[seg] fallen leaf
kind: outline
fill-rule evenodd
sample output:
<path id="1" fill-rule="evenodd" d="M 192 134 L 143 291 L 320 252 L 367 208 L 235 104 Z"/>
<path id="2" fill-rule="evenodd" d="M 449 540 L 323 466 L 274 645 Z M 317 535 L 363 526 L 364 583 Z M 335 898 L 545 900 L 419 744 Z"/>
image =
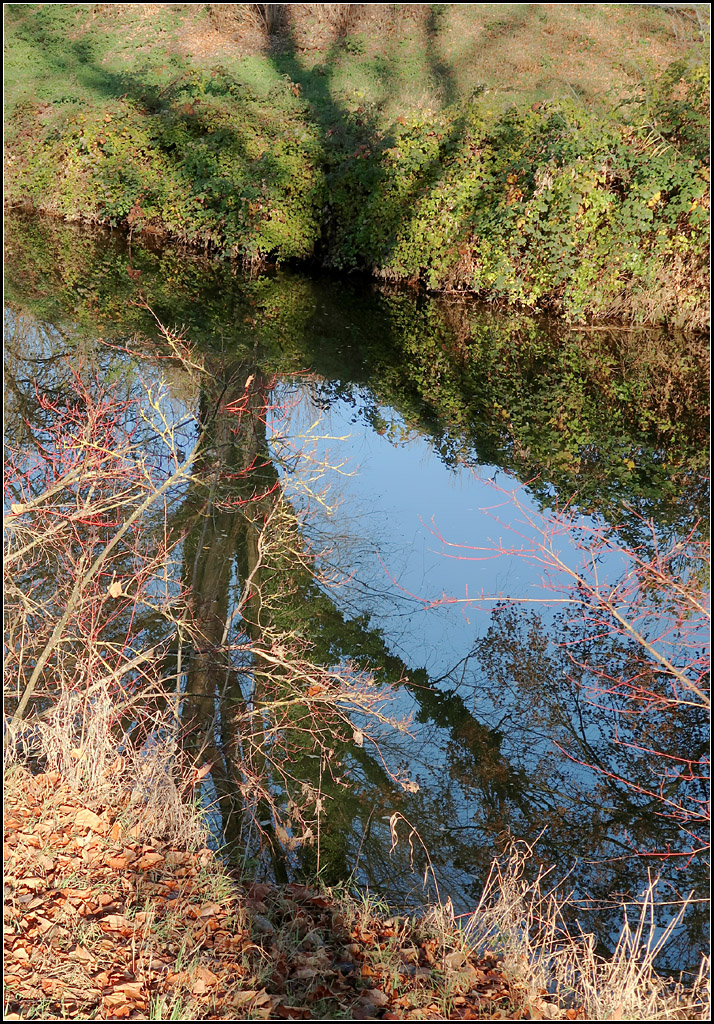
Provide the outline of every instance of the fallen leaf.
<path id="1" fill-rule="evenodd" d="M 259 882 L 251 884 L 247 891 L 247 895 L 253 899 L 262 900 L 269 894 L 272 892 L 273 888 L 270 884 Z M 288 885 L 289 890 L 295 887 L 292 885 Z"/>
<path id="2" fill-rule="evenodd" d="M 200 965 L 196 970 L 196 979 L 192 987 L 193 994 L 199 995 L 204 994 L 210 988 L 215 986 L 218 982 L 218 977 L 208 969 Z"/>
<path id="3" fill-rule="evenodd" d="M 75 826 L 80 828 L 85 827 L 101 835 L 105 834 L 107 830 L 107 825 L 105 821 L 92 811 L 88 809 L 79 809 L 75 817 Z"/>
<path id="4" fill-rule="evenodd" d="M 122 870 L 126 868 L 128 864 L 126 857 L 116 856 L 108 856 L 104 859 L 107 866 L 115 870 Z"/>
<path id="5" fill-rule="evenodd" d="M 271 922 L 267 918 L 257 913 L 253 918 L 253 924 L 254 930 L 261 934 L 268 935 L 274 933 L 274 928 Z"/>
<path id="6" fill-rule="evenodd" d="M 125 1000 L 142 998 L 143 990 L 143 986 L 141 982 L 128 982 L 116 985 L 115 984 L 113 991 L 113 995 L 121 994 Z"/>
<path id="7" fill-rule="evenodd" d="M 213 766 L 212 763 L 205 763 L 199 768 L 193 768 L 191 773 L 190 784 L 194 786 L 198 784 L 211 770 Z"/>
<path id="8" fill-rule="evenodd" d="M 116 1007 L 126 1007 L 127 1013 L 131 1011 L 126 1002 L 126 996 L 121 992 L 113 992 L 104 995 L 103 1000 L 105 1007 L 111 1008 L 115 1016 L 120 1015 L 116 1013 Z"/>
<path id="9" fill-rule="evenodd" d="M 80 889 L 67 888 L 59 890 L 61 895 L 68 899 L 75 900 L 88 900 L 93 894 L 92 889 Z"/>
<path id="10" fill-rule="evenodd" d="M 142 872 L 154 868 L 163 863 L 165 859 L 163 855 L 153 852 L 147 852 L 138 861 L 137 866 Z"/>
<path id="11" fill-rule="evenodd" d="M 261 995 L 265 995 L 265 993 L 257 990 L 244 990 L 233 993 L 230 998 L 230 1004 L 234 1006 L 242 1006 L 255 1000 Z"/>
<path id="12" fill-rule="evenodd" d="M 291 975 L 291 979 L 300 980 L 308 980 L 316 977 L 321 973 L 319 969 L 313 966 L 306 966 L 296 969 Z"/>
<path id="13" fill-rule="evenodd" d="M 23 886 L 33 891 L 46 888 L 47 883 L 44 878 L 37 876 L 28 876 L 18 880 L 18 886 Z"/>
<path id="14" fill-rule="evenodd" d="M 96 959 L 92 953 L 83 947 L 78 946 L 67 954 L 67 958 L 87 965 L 96 963 Z"/>
<path id="15" fill-rule="evenodd" d="M 312 1013 L 309 1007 L 301 1006 L 280 1004 L 276 1008 L 275 1012 L 284 1019 L 312 1019 Z"/>
<path id="16" fill-rule="evenodd" d="M 379 1007 L 387 1005 L 390 1001 L 389 997 L 380 989 L 370 989 L 362 993 L 362 998 Z"/>
<path id="17" fill-rule="evenodd" d="M 106 932 L 113 931 L 121 931 L 127 928 L 131 929 L 131 923 L 127 918 L 122 915 L 114 914 L 108 914 L 98 922 L 101 929 Z"/>
<path id="18" fill-rule="evenodd" d="M 466 961 L 466 957 L 463 952 L 456 950 L 449 954 L 445 958 L 445 962 L 448 967 L 455 970 L 463 966 Z"/>
<path id="19" fill-rule="evenodd" d="M 198 918 L 210 918 L 222 914 L 223 908 L 217 904 L 208 904 L 199 911 Z"/>
<path id="20" fill-rule="evenodd" d="M 122 596 L 123 592 L 121 583 L 118 581 L 113 581 L 107 588 L 107 593 L 113 598 L 118 598 Z"/>

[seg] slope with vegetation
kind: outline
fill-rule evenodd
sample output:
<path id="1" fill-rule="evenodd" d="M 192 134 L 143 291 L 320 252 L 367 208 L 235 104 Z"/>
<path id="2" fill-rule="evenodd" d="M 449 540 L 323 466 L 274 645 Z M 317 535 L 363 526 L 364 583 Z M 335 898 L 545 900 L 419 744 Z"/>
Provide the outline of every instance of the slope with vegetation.
<path id="1" fill-rule="evenodd" d="M 530 699 L 538 734 L 567 696 L 561 683 L 530 696 L 533 679 L 566 680 L 573 700 L 605 701 L 598 713 L 634 723 L 633 744 L 615 728 L 617 761 L 596 761 L 621 823 L 630 813 L 616 786 L 635 792 L 672 825 L 673 844 L 627 838 L 640 858 L 704 860 L 706 840 L 708 663 L 703 637 L 709 548 L 699 539 L 707 366 L 704 339 L 647 332 L 560 331 L 529 311 L 505 324 L 457 297 L 424 304 L 383 282 L 398 280 L 556 311 L 572 321 L 610 316 L 696 329 L 704 326 L 708 189 L 706 79 L 698 52 L 704 18 L 626 5 L 6 5 L 7 200 L 65 217 L 125 228 L 130 244 L 104 255 L 85 232 L 8 218 L 8 411 L 5 480 L 6 1018 L 11 1019 L 709 1019 L 707 961 L 696 944 L 686 989 L 657 977 L 657 958 L 705 901 L 657 902 L 655 885 L 602 916 L 612 956 L 601 958 L 596 937 L 569 932 L 583 902 L 562 902 L 517 846 L 494 868 L 475 913 L 455 920 L 449 903 L 415 919 L 314 881 L 349 878 L 355 864 L 345 827 L 332 843 L 326 829 L 336 805 L 348 815 L 354 765 L 385 782 L 384 859 L 412 868 L 427 849 L 398 801 L 419 789 L 381 755 L 381 730 L 407 728 L 390 710 L 399 682 L 413 689 L 425 719 L 450 728 L 486 781 L 509 762 L 457 693 L 449 696 L 390 656 L 380 632 L 337 612 L 308 529 L 326 466 L 304 457 L 320 423 L 296 437 L 279 432 L 289 413 L 277 375 L 335 360 L 344 388 L 367 372 L 341 349 L 319 355 L 312 293 L 294 275 L 244 275 L 236 288 L 226 260 L 205 288 L 206 261 L 151 247 L 156 234 L 252 262 L 302 260 L 378 276 L 393 336 L 363 345 L 375 402 L 364 412 L 379 432 L 391 431 L 379 401 L 388 401 L 411 427 L 433 422 L 441 456 L 449 464 L 492 454 L 522 476 L 544 473 L 540 499 L 578 489 L 583 507 L 610 511 L 635 494 L 632 570 L 611 590 L 596 574 L 606 537 L 581 532 L 596 575 L 573 582 L 583 616 L 562 621 L 563 661 L 548 660 L 536 619 L 526 627 L 503 609 L 482 647 L 494 692 L 518 678 L 521 719 Z M 645 512 L 687 503 L 687 543 L 662 546 Z M 632 626 L 645 615 L 658 622 L 668 608 L 684 661 L 669 660 Z M 539 826 L 563 817 L 561 777 L 547 760 L 548 801 L 522 795 Z M 299 463 L 300 502 L 292 503 L 285 468 Z M 180 333 L 162 324 L 184 309 L 190 328 Z M 344 285 L 363 328 L 370 311 Z M 463 855 L 492 859 L 487 842 Z M 221 841 L 229 869 L 206 847 Z M 548 532 L 533 557 L 553 549 Z"/>
<path id="2" fill-rule="evenodd" d="M 106 783 L 87 752 L 62 771 L 32 773 L 16 765 L 7 776 L 5 815 L 5 1019 L 163 1020 L 360 1019 L 450 1020 L 479 1019 L 542 1020 L 709 1020 L 706 981 L 702 974 L 688 990 L 661 981 L 652 971 L 653 951 L 645 924 L 647 905 L 633 931 L 627 927 L 610 962 L 595 956 L 591 937 L 571 938 L 561 931 L 557 905 L 522 879 L 524 850 L 515 848 L 505 866 L 496 865 L 482 902 L 468 922 L 457 921 L 448 906 L 419 917 L 396 915 L 375 899 L 304 884 L 242 883 L 231 877 L 204 842 L 205 833 L 192 808 L 173 801 L 170 815 L 157 814 L 169 788 L 176 794 L 176 783 L 160 764 L 148 801 L 132 800 L 132 763 L 119 756 L 107 765 L 116 799 L 107 799 Z"/>
<path id="3" fill-rule="evenodd" d="M 421 283 L 434 290 L 466 289 L 498 301 L 551 308 L 572 321 L 609 316 L 702 330 L 707 318 L 709 173 L 708 154 L 708 73 L 701 43 L 702 24 L 665 11 L 622 5 L 224 5 L 222 5 L 6 5 L 7 115 L 6 199 L 61 215 L 163 234 L 251 261 L 313 259 L 329 267 Z"/>

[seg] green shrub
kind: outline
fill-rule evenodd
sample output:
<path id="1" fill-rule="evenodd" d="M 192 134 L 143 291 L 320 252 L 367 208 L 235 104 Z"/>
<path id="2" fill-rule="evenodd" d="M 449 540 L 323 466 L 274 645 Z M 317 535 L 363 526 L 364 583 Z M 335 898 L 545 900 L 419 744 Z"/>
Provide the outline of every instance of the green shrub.
<path id="1" fill-rule="evenodd" d="M 706 122 L 698 106 L 672 101 L 662 85 L 657 134 L 603 120 L 576 105 L 562 102 L 509 111 L 495 120 L 480 116 L 478 100 L 435 117 L 423 116 L 397 128 L 392 139 L 382 141 L 377 155 L 369 160 L 365 146 L 341 154 L 330 169 L 330 259 L 334 266 L 364 268 L 386 277 L 420 279 L 431 289 L 465 288 L 507 301 L 556 308 L 574 322 L 593 316 L 625 314 L 636 320 L 705 325 L 696 319 L 707 289 L 709 170 L 701 151 Z M 699 70 L 688 71 L 697 105 L 703 102 Z M 661 144 L 668 137 L 678 144 Z"/>
<path id="2" fill-rule="evenodd" d="M 80 217 L 136 229 L 153 227 L 189 242 L 212 246 L 251 259 L 309 257 L 318 236 L 323 187 L 320 138 L 301 116 L 285 117 L 285 110 L 268 112 L 246 91 L 231 90 L 231 82 L 196 73 L 177 87 L 164 91 L 160 104 L 151 95 L 116 100 L 54 117 L 50 130 L 44 125 L 40 109 L 24 115 L 32 120 L 11 165 L 9 197 L 27 197 L 34 205 L 70 217 Z"/>
<path id="3" fill-rule="evenodd" d="M 438 114 L 420 112 L 400 119 L 388 130 L 377 130 L 370 110 L 359 110 L 328 131 L 319 128 L 306 104 L 283 81 L 267 105 L 225 72 L 184 71 L 166 84 L 140 85 L 128 75 L 126 96 L 84 106 L 23 103 L 12 115 L 6 196 L 64 216 L 157 231 L 253 261 L 319 258 L 330 267 L 422 282 L 432 290 L 467 289 L 499 301 L 552 309 L 574 323 L 595 317 L 625 317 L 638 322 L 704 328 L 708 287 L 708 71 L 679 60 L 627 107 L 628 121 L 608 120 L 575 103 L 560 102 L 513 108 L 500 115 L 485 112 L 479 94 Z"/>

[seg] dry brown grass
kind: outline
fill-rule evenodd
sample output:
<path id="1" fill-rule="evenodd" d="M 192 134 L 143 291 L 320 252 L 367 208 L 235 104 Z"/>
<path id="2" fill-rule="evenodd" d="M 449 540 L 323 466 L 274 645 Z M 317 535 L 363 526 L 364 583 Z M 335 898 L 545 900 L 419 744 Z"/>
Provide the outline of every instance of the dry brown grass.
<path id="1" fill-rule="evenodd" d="M 268 44 L 282 45 L 287 41 L 298 53 L 326 52 L 348 37 L 358 37 L 365 54 L 357 59 L 396 58 L 395 44 L 401 44 L 400 59 L 425 63 L 422 72 L 403 96 L 394 97 L 395 110 L 440 106 L 483 85 L 489 92 L 489 101 L 501 106 L 522 97 L 540 99 L 576 96 L 586 103 L 609 103 L 641 83 L 648 70 L 661 69 L 684 53 L 701 38 L 696 19 L 636 5 L 614 5 L 612 11 L 597 10 L 590 4 L 448 4 L 210 4 L 207 21 L 200 17 L 205 5 L 197 5 L 177 17 L 177 49 L 182 53 L 185 46 L 195 58 L 264 53 Z M 436 74 L 437 83 L 425 81 Z"/>
<path id="2" fill-rule="evenodd" d="M 162 712 L 143 696 L 136 713 L 143 718 L 142 731 L 149 738 L 139 747 L 135 747 L 131 727 L 124 733 L 117 729 L 114 698 L 106 689 L 90 695 L 70 692 L 63 693 L 49 713 L 33 723 L 15 730 L 5 750 L 5 770 L 28 764 L 41 765 L 61 778 L 73 796 L 89 809 L 100 810 L 105 807 L 121 807 L 123 825 L 146 840 L 159 839 L 187 849 L 195 849 L 205 844 L 207 833 L 205 815 L 186 801 L 191 789 L 191 774 L 183 762 L 175 738 L 175 722 L 170 712 Z"/>
<path id="3" fill-rule="evenodd" d="M 547 993 L 555 1006 L 577 1009 L 585 1020 L 710 1020 L 709 958 L 703 956 L 698 976 L 688 985 L 673 985 L 659 976 L 654 965 L 683 917 L 689 903 L 685 900 L 664 930 L 655 924 L 657 881 L 652 879 L 633 918 L 623 903 L 623 927 L 615 949 L 610 959 L 597 955 L 595 936 L 581 932 L 573 936 L 564 922 L 564 912 L 569 901 L 544 884 L 548 872 L 541 872 L 532 883 L 525 878 L 525 866 L 532 854 L 530 846 L 514 843 L 504 861 L 495 861 L 480 902 L 464 933 L 476 949 L 489 948 L 503 956 L 503 968 L 527 1004 Z"/>
<path id="4" fill-rule="evenodd" d="M 703 960 L 698 978 L 686 988 L 665 983 L 654 971 L 654 961 L 677 922 L 658 934 L 651 920 L 656 887 L 652 884 L 633 920 L 627 920 L 612 958 L 597 956 L 593 936 L 569 934 L 562 921 L 564 905 L 545 884 L 545 874 L 526 882 L 524 868 L 532 852 L 525 844 L 515 845 L 504 861 L 496 862 L 478 907 L 464 928 L 448 901 L 418 917 L 396 916 L 378 899 L 296 885 L 236 885 L 206 849 L 190 855 L 127 829 L 122 805 L 88 818 L 82 801 L 56 771 L 36 776 L 17 766 L 6 774 L 7 821 L 11 828 L 7 865 L 6 938 L 10 1006 L 21 1009 L 11 1020 L 42 1016 L 76 1020 L 83 1009 L 102 1020 L 112 1016 L 116 1006 L 127 1006 L 154 1019 L 275 1019 L 295 1016 L 369 1018 L 384 1010 L 403 1019 L 458 1019 L 462 1013 L 484 1019 L 709 1020 L 708 960 Z M 30 967 L 25 954 L 36 945 Z"/>

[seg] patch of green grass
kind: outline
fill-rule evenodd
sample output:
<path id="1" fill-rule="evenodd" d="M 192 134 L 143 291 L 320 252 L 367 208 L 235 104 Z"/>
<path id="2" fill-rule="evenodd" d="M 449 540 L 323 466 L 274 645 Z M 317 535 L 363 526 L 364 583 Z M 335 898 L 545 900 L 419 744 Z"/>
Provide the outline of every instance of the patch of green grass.
<path id="1" fill-rule="evenodd" d="M 232 27 L 242 28 L 240 12 L 226 23 L 211 18 L 210 5 L 154 5 L 149 13 L 141 5 L 83 4 L 5 4 L 5 95 L 8 114 L 21 101 L 89 102 L 122 96 L 125 76 L 141 75 L 146 83 L 166 83 L 183 62 L 207 72 L 220 68 L 264 98 L 286 72 L 311 105 L 326 112 L 359 99 L 380 109 L 388 121 L 416 109 L 428 97 L 435 110 L 468 98 L 479 85 L 485 88 L 495 109 L 502 110 L 510 98 L 553 100 L 576 94 L 607 104 L 611 93 L 634 85 L 641 74 L 642 54 L 660 68 L 684 53 L 697 37 L 694 23 L 673 33 L 673 17 L 664 12 L 610 5 L 557 5 L 546 12 L 540 5 L 505 4 L 453 5 L 403 5 L 395 12 L 371 11 L 366 4 L 341 34 L 310 5 L 296 5 L 286 29 L 266 48 L 254 34 L 249 39 L 233 34 Z M 537 73 L 545 61 L 549 67 L 549 85 Z"/>
<path id="2" fill-rule="evenodd" d="M 183 999 L 179 996 L 152 996 L 149 1009 L 149 1020 L 160 1021 L 183 1021 L 191 1019 L 193 1011 Z"/>

